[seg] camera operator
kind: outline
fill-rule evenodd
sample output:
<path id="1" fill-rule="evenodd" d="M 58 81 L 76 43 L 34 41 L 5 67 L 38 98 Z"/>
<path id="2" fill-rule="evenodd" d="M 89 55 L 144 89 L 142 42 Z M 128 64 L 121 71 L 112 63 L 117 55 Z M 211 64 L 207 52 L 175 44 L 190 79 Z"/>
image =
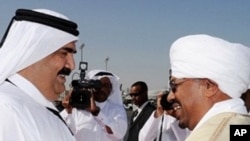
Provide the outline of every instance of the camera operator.
<path id="1" fill-rule="evenodd" d="M 93 70 L 88 72 L 86 76 L 86 80 L 100 80 L 101 84 L 101 89 L 97 90 L 92 89 L 90 95 L 88 103 L 90 103 L 86 106 L 77 108 L 70 105 L 70 96 L 66 97 L 63 103 L 66 108 L 61 114 L 64 118 L 66 122 L 74 133 L 77 141 L 83 140 L 100 141 L 116 141 L 123 140 L 127 129 L 127 116 L 124 107 L 123 107 L 121 94 L 120 85 L 118 81 L 119 77 L 112 73 L 102 70 Z"/>
<path id="2" fill-rule="evenodd" d="M 189 133 L 190 132 L 186 129 L 181 129 L 178 125 L 175 114 L 176 110 L 180 106 L 175 103 L 170 103 L 167 101 L 167 97 L 169 93 L 168 91 L 160 91 L 157 97 L 157 106 L 156 110 L 152 113 L 150 117 L 140 131 L 139 136 L 139 141 L 154 141 L 152 140 L 160 141 L 164 140 L 177 141 L 183 141 Z"/>

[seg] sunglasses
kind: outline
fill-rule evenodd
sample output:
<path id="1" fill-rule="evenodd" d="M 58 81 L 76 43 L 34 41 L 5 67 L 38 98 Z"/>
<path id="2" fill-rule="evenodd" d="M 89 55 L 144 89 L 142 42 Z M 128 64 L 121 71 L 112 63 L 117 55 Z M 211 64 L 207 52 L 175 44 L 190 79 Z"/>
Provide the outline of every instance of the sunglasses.
<path id="1" fill-rule="evenodd" d="M 128 94 L 131 96 L 129 97 L 134 97 L 132 96 L 136 97 L 140 95 L 139 91 L 138 93 L 132 93 Z"/>

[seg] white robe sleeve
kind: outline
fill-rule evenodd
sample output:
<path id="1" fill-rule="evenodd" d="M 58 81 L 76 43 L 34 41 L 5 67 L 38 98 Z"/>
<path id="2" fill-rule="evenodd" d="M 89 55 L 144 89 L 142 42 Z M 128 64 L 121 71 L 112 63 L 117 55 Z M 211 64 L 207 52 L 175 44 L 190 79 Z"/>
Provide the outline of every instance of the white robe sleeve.
<path id="1" fill-rule="evenodd" d="M 139 135 L 139 141 L 153 141 L 157 136 L 159 128 L 159 126 L 161 122 L 162 116 L 161 116 L 157 118 L 154 117 L 155 111 L 151 114 L 151 115 L 147 121 L 144 125 L 142 129 L 140 130 Z"/>
<path id="2" fill-rule="evenodd" d="M 72 114 L 69 114 L 65 109 L 61 111 L 60 114 L 62 118 L 63 118 L 67 125 L 75 136 L 76 132 L 76 126 L 74 116 L 73 118 Z M 75 112 L 76 112 L 73 108 L 72 113 Z"/>
<path id="3" fill-rule="evenodd" d="M 126 133 L 127 129 L 127 116 L 125 110 L 122 106 L 113 105 L 110 103 L 108 103 L 109 105 L 103 109 L 101 109 L 100 113 L 95 118 L 99 125 L 103 127 L 104 129 L 106 125 L 107 126 L 110 127 L 113 133 L 114 134 L 108 134 L 106 131 L 106 133 L 109 137 L 109 138 L 117 140 L 123 139 Z"/>

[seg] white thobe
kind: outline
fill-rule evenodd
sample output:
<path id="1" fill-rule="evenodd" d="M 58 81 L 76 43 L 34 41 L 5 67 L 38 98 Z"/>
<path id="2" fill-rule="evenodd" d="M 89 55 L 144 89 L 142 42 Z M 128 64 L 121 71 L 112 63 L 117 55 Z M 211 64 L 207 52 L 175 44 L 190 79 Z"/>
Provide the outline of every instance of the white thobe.
<path id="1" fill-rule="evenodd" d="M 156 137 L 157 139 L 157 141 L 159 141 L 159 136 L 161 131 L 162 131 L 161 139 L 162 141 L 166 140 L 173 141 L 181 141 L 185 140 L 185 139 L 189 133 L 189 130 L 187 129 L 182 129 L 178 126 L 178 122 L 174 117 L 164 114 L 164 119 L 162 123 L 162 116 L 155 118 L 154 115 L 155 112 L 153 112 L 150 117 L 147 121 L 143 127 L 140 131 L 139 136 L 139 141 L 153 141 Z M 162 129 L 161 130 L 161 125 L 162 125 Z"/>
<path id="2" fill-rule="evenodd" d="M 78 110 L 74 108 L 73 109 L 71 114 L 67 114 L 66 110 L 64 110 L 60 113 L 65 120 L 74 133 L 77 141 L 83 141 L 81 140 L 92 141 L 119 141 L 123 140 L 127 130 L 127 116 L 125 110 L 122 105 L 117 105 L 113 104 L 108 101 L 107 101 L 99 105 L 101 110 L 100 111 L 97 117 L 93 116 L 90 112 L 83 110 Z M 106 132 L 105 125 L 109 126 L 112 130 L 113 134 L 109 134 Z"/>
<path id="3" fill-rule="evenodd" d="M 72 135 L 66 125 L 56 116 L 45 107 L 49 107 L 56 110 L 55 106 L 43 96 L 35 86 L 25 79 L 19 75 L 16 74 L 8 79 L 13 83 L 5 81 L 0 86 L 0 109 L 1 113 L 0 120 L 0 141 L 76 141 Z"/>

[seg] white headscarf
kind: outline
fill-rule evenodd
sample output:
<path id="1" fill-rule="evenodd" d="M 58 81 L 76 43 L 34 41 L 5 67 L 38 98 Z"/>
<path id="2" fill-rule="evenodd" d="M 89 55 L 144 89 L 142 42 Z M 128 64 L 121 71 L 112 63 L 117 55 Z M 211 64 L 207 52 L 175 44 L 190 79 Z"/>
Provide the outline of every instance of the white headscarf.
<path id="1" fill-rule="evenodd" d="M 14 20 L 3 45 L 0 49 L 0 57 L 1 55 L 0 63 L 1 67 L 0 68 L 0 84 L 7 78 L 10 76 L 23 69 L 44 58 L 57 50 L 62 47 L 66 44 L 73 41 L 77 41 L 78 37 L 64 31 L 45 25 L 33 22 L 25 21 L 16 21 Z M 61 14 L 56 12 L 44 9 L 35 9 L 34 11 L 51 15 L 64 19 L 69 20 L 68 18 Z"/>
<path id="2" fill-rule="evenodd" d="M 110 79 L 112 86 L 112 91 L 109 97 L 108 98 L 112 103 L 116 103 L 117 104 L 122 105 L 123 101 L 122 103 L 122 93 L 121 93 L 119 80 L 120 78 L 116 75 L 115 74 L 105 70 L 92 70 L 87 73 L 86 78 L 87 80 L 91 79 L 95 80 L 99 80 L 104 77 L 108 77 Z M 106 73 L 106 72 L 111 74 L 113 75 L 102 75 L 94 76 L 99 73 L 102 72 Z"/>
<path id="3" fill-rule="evenodd" d="M 171 47 L 170 52 L 170 60 L 171 66 L 172 76 L 179 78 L 208 78 L 216 82 L 219 86 L 220 90 L 227 94 L 233 98 L 240 97 L 242 93 L 246 91 L 250 82 L 250 50 L 249 48 L 237 43 L 231 43 L 216 37 L 214 37 L 207 35 L 190 35 L 181 38 L 174 42 Z"/>

